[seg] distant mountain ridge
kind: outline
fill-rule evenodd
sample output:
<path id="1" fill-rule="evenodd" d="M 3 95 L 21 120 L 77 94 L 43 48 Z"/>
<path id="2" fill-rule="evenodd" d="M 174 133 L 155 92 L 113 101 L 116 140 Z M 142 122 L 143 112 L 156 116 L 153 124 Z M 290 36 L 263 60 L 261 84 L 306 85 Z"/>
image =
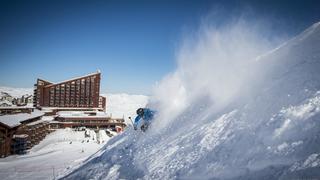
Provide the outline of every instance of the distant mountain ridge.
<path id="1" fill-rule="evenodd" d="M 0 86 L 0 92 L 4 92 L 7 93 L 13 97 L 16 98 L 20 97 L 27 94 L 29 95 L 33 95 L 33 88 L 16 88 L 10 87 Z"/>

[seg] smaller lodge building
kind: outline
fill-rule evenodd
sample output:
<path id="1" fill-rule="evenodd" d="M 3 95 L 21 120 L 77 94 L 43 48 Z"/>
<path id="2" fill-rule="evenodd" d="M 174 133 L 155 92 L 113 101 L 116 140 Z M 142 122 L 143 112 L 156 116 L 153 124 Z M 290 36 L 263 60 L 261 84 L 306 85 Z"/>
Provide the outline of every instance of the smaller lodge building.
<path id="1" fill-rule="evenodd" d="M 8 107 L 4 112 L 11 112 L 5 115 L 0 115 L 0 157 L 5 157 L 12 154 L 24 154 L 35 145 L 39 144 L 39 142 L 45 138 L 47 134 L 48 134 L 56 129 L 75 128 L 84 127 L 94 129 L 110 129 L 119 132 L 121 132 L 126 126 L 124 119 L 120 119 L 112 118 L 100 109 L 84 108 L 44 108 L 40 110 L 30 107 L 28 110 L 24 109 L 24 113 L 12 113 L 16 111 L 9 109 L 15 107 Z"/>
<path id="2" fill-rule="evenodd" d="M 42 119 L 44 114 L 44 113 L 31 107 L 28 109 L 28 113 L 19 113 L 7 115 L 0 115 L 0 157 L 5 157 L 11 154 L 25 154 L 27 149 L 31 148 L 45 138 L 46 135 L 50 133 L 48 119 Z M 6 112 L 10 110 L 9 106 Z M 28 108 L 24 108 L 25 111 Z"/>

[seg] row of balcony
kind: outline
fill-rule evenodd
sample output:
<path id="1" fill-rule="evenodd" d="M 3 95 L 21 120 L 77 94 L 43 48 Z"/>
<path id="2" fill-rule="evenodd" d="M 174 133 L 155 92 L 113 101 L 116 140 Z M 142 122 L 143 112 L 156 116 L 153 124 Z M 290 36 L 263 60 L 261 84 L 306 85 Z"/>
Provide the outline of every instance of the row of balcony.
<path id="1" fill-rule="evenodd" d="M 94 91 L 81 91 L 79 92 L 65 92 L 57 93 L 53 94 L 55 93 L 50 93 L 50 97 L 56 97 L 62 95 L 66 95 L 73 96 L 78 95 L 76 96 L 84 95 L 82 94 L 89 96 L 91 94 L 92 97 L 93 95 L 98 93 L 98 91 L 92 92 Z"/>

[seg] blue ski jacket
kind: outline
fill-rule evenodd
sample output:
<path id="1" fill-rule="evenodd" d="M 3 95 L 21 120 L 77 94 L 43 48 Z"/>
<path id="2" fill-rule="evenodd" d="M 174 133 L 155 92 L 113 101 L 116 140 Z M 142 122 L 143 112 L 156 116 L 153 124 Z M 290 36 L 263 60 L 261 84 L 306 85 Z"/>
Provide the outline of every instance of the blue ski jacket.
<path id="1" fill-rule="evenodd" d="M 135 118 L 134 123 L 134 127 L 137 127 L 141 119 L 144 119 L 142 120 L 146 123 L 150 123 L 151 121 L 154 117 L 155 111 L 151 110 L 148 108 L 143 108 L 144 114 L 143 112 L 143 116 L 139 116 L 139 115 Z"/>

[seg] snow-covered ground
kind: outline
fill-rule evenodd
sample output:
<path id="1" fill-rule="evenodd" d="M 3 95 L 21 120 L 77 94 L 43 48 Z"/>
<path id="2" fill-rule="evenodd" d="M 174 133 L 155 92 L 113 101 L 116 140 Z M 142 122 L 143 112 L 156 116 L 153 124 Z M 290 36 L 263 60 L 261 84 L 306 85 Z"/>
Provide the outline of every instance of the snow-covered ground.
<path id="1" fill-rule="evenodd" d="M 99 154 L 94 155 L 71 173 L 63 178 L 68 179 L 223 179 L 320 179 L 320 37 L 320 23 L 315 24 L 301 34 L 268 53 L 261 52 L 263 38 L 256 38 L 247 25 L 242 22 L 221 31 L 206 27 L 202 30 L 198 40 L 184 46 L 179 55 L 179 65 L 177 71 L 165 77 L 156 89 L 154 98 L 148 106 L 157 108 L 158 114 L 150 129 L 144 133 L 130 129 L 109 141 L 101 150 Z"/>
<path id="2" fill-rule="evenodd" d="M 32 148 L 28 154 L 19 156 L 15 155 L 4 158 L 0 158 L 0 180 L 19 179 L 29 180 L 40 179 L 54 179 L 68 172 L 79 165 L 89 157 L 96 153 L 109 141 L 110 137 L 107 135 L 105 130 L 99 130 L 97 133 L 92 130 L 87 129 L 86 131 L 76 131 L 69 129 L 60 129 L 50 134 L 42 141 L 37 145 Z M 137 107 L 145 106 L 148 97 L 145 96 L 121 94 L 108 95 L 108 103 L 107 105 L 108 113 L 115 117 L 129 116 L 134 113 Z M 19 97 L 21 95 L 28 93 L 28 89 L 22 88 L 15 89 L 17 88 L 0 87 L 0 90 Z M 116 133 L 111 132 L 114 136 Z"/>
<path id="3" fill-rule="evenodd" d="M 92 135 L 95 132 L 91 132 L 91 137 L 85 137 L 85 131 L 74 131 L 70 129 L 60 129 L 50 134 L 42 141 L 31 149 L 29 153 L 25 155 L 15 155 L 0 159 L 0 176 L 2 180 L 8 179 L 53 179 L 66 170 L 71 166 L 76 166 L 94 153 L 104 145 L 97 143 L 97 140 L 106 142 L 110 139 L 106 137 L 98 139 Z"/>

